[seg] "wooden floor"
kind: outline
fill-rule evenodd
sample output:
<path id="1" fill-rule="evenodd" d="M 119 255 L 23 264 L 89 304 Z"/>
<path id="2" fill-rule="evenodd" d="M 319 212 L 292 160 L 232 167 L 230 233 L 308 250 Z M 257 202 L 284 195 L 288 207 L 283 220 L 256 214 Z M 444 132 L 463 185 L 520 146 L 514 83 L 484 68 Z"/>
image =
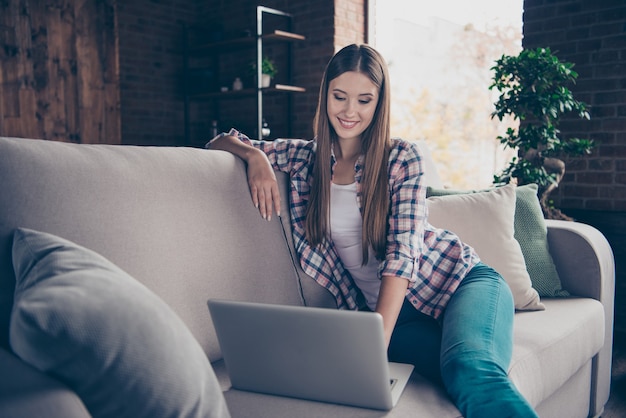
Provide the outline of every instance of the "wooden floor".
<path id="1" fill-rule="evenodd" d="M 612 379 L 611 394 L 602 418 L 622 418 L 626 417 L 626 334 L 615 334 L 613 356 Z"/>

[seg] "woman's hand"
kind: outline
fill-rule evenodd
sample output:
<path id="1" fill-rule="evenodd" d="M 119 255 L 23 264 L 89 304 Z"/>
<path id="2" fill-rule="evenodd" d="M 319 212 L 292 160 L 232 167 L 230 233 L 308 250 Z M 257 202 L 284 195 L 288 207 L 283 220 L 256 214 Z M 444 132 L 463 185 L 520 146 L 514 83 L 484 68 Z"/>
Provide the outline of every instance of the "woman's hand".
<path id="1" fill-rule="evenodd" d="M 235 137 L 231 135 L 224 135 L 211 142 L 208 147 L 210 149 L 227 151 L 243 159 L 247 164 L 247 172 L 248 182 L 253 203 L 259 210 L 263 218 L 270 221 L 273 209 L 279 217 L 281 202 L 279 190 L 276 177 L 273 169 L 265 153 L 249 144 L 245 144 Z"/>
<path id="2" fill-rule="evenodd" d="M 277 180 L 274 171 L 266 155 L 261 151 L 256 149 L 249 153 L 246 159 L 247 163 L 247 172 L 248 182 L 253 203 L 258 209 L 264 219 L 270 221 L 273 209 L 279 217 L 280 215 L 281 200 Z"/>

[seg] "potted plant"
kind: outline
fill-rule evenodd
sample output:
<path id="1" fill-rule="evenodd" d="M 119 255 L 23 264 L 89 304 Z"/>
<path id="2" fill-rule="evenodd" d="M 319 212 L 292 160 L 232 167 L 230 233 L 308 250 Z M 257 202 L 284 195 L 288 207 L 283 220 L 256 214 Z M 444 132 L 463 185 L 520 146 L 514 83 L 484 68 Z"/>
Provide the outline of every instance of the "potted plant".
<path id="1" fill-rule="evenodd" d="M 501 173 L 494 176 L 494 185 L 508 184 L 515 177 L 519 185 L 535 183 L 539 186 L 538 194 L 545 218 L 570 219 L 552 206 L 552 202 L 548 200 L 549 194 L 557 187 L 565 172 L 565 164 L 561 157 L 589 154 L 594 145 L 592 140 L 576 138 L 563 138 L 558 127 L 560 117 L 566 113 L 575 112 L 579 118 L 590 119 L 586 104 L 575 99 L 566 84 L 575 82 L 578 74 L 572 70 L 574 64 L 560 61 L 548 48 L 538 48 L 533 50 L 522 50 L 518 56 L 503 55 L 490 70 L 494 71 L 493 82 L 489 89 L 497 89 L 500 93 L 491 117 L 498 117 L 500 121 L 508 114 L 519 120 L 519 129 L 508 128 L 505 136 L 497 137 L 504 147 L 517 148 L 518 153 Z"/>
<path id="2" fill-rule="evenodd" d="M 278 72 L 276 67 L 273 61 L 266 56 L 262 58 L 261 67 L 261 87 L 269 87 L 272 79 Z M 252 72 L 256 77 L 257 73 L 257 65 L 256 61 L 251 64 L 251 68 Z"/>

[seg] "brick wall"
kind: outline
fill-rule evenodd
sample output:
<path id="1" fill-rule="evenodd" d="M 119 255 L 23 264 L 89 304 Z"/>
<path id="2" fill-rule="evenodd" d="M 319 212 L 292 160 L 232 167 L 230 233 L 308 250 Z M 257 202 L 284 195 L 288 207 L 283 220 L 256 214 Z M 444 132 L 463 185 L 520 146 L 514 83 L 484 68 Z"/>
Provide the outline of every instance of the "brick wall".
<path id="1" fill-rule="evenodd" d="M 575 97 L 591 105 L 591 121 L 565 117 L 560 127 L 564 136 L 590 138 L 596 141 L 597 147 L 591 156 L 569 162 L 566 167 L 567 171 L 560 188 L 553 196 L 559 207 L 595 210 L 626 211 L 626 3 L 622 0 L 603 0 L 597 1 L 575 0 L 547 1 L 543 0 L 526 0 L 524 4 L 524 33 L 523 44 L 524 48 L 550 47 L 560 59 L 574 63 L 579 76 L 577 83 L 572 87 Z"/>
<path id="2" fill-rule="evenodd" d="M 181 45 L 181 30 L 183 22 L 189 22 L 197 16 L 197 0 L 130 0 L 117 2 L 117 19 L 119 38 L 120 101 L 122 142 L 126 144 L 153 145 L 178 145 L 183 143 L 183 111 L 180 80 L 182 66 Z"/>
<path id="3" fill-rule="evenodd" d="M 614 252 L 616 261 L 616 297 L 615 330 L 619 333 L 626 333 L 626 3 L 622 0 L 524 0 L 524 33 L 523 44 L 524 48 L 550 47 L 560 59 L 575 63 L 574 69 L 579 73 L 578 81 L 572 88 L 574 96 L 590 105 L 591 121 L 586 121 L 573 118 L 565 119 L 560 126 L 564 136 L 590 138 L 598 144 L 591 156 L 566 161 L 566 174 L 559 189 L 553 195 L 556 204 L 567 214 L 582 222 L 593 225 L 605 234 Z"/>
<path id="4" fill-rule="evenodd" d="M 354 43 L 363 43 L 366 38 L 365 34 L 366 16 L 366 0 L 336 0 L 335 5 L 335 49 L 337 50 L 344 46 Z"/>

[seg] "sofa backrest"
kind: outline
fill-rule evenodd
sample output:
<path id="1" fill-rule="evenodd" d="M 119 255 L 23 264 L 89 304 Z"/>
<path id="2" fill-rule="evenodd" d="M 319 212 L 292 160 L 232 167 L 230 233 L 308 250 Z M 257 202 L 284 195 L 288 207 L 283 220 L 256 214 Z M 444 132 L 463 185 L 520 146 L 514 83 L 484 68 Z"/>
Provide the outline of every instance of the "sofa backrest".
<path id="1" fill-rule="evenodd" d="M 8 327 L 15 280 L 11 260 L 12 231 L 17 227 L 25 227 L 58 235 L 102 254 L 148 287 L 170 305 L 188 326 L 213 361 L 221 357 L 206 304 L 207 298 L 220 298 L 289 304 L 302 304 L 299 281 L 279 220 L 264 221 L 251 203 L 243 162 L 228 153 L 189 148 L 72 144 L 38 140 L 0 138 L 0 306 L 0 344 L 8 347 Z M 328 299 L 308 280 L 303 290 L 311 289 L 314 304 L 326 304 Z M 282 176 L 282 187 L 286 189 L 286 178 Z"/>

